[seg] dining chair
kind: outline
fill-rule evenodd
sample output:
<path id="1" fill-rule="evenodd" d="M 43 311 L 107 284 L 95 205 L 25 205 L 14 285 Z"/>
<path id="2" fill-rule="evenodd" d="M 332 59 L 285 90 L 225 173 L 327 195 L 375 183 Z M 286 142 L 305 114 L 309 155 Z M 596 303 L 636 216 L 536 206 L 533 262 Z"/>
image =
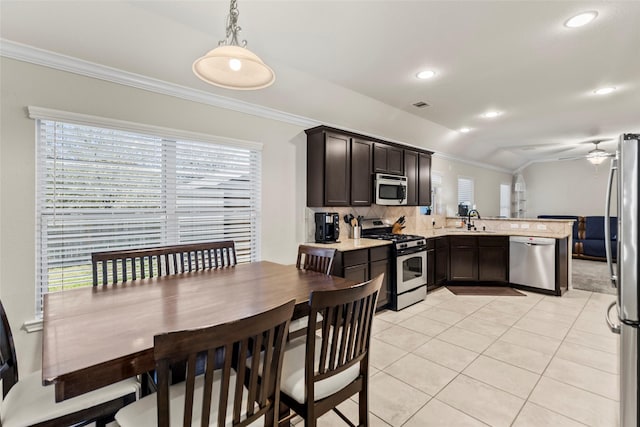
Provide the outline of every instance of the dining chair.
<path id="1" fill-rule="evenodd" d="M 326 274 L 331 274 L 332 265 L 336 253 L 336 249 L 325 248 L 303 245 L 299 245 L 296 266 L 299 269 L 309 270 L 319 272 Z"/>
<path id="2" fill-rule="evenodd" d="M 237 260 L 234 241 L 220 241 L 212 242 L 175 245 L 126 250 L 109 251 L 92 253 L 93 286 L 122 283 L 132 280 L 170 275 L 202 270 L 233 266 L 237 265 Z"/>
<path id="3" fill-rule="evenodd" d="M 318 272 L 329 275 L 331 272 L 334 258 L 337 251 L 333 249 L 303 245 L 299 245 L 296 266 L 298 269 Z M 308 316 L 292 320 L 289 332 L 289 339 L 304 336 L 308 323 Z"/>
<path id="4" fill-rule="evenodd" d="M 277 425 L 279 402 L 279 388 L 285 338 L 296 301 L 292 300 L 282 305 L 257 315 L 223 324 L 191 330 L 164 333 L 154 336 L 154 356 L 159 380 L 157 393 L 143 398 L 119 411 L 115 418 L 119 425 L 123 427 L 212 425 L 240 427 L 247 426 Z M 186 381 L 170 385 L 172 364 L 186 360 Z M 207 358 L 204 375 L 196 375 L 196 360 L 202 353 Z M 216 357 L 223 350 L 223 367 L 215 370 Z"/>
<path id="5" fill-rule="evenodd" d="M 42 385 L 42 371 L 37 371 L 19 379 L 17 359 L 12 334 L 6 313 L 0 300 L 0 377 L 3 389 L 3 398 L 0 404 L 0 425 L 4 427 L 85 425 L 94 421 L 98 427 L 114 420 L 114 414 L 121 408 L 135 400 L 139 390 L 139 383 L 133 379 L 128 379 L 58 403 L 55 402 L 55 387 Z"/>
<path id="6" fill-rule="evenodd" d="M 348 425 L 355 425 L 337 409 L 338 405 L 358 392 L 359 398 L 359 419 L 358 426 L 368 426 L 368 403 L 369 353 L 371 329 L 378 295 L 383 279 L 383 273 L 370 281 L 345 289 L 312 292 L 310 299 L 310 321 L 306 336 L 289 341 L 286 345 L 282 371 L 281 390 L 281 401 L 295 412 L 279 421 L 284 424 L 297 413 L 305 420 L 305 426 L 316 426 L 317 419 L 330 410 L 334 410 Z M 315 326 L 317 313 L 323 316 L 322 326 L 318 335 Z"/>

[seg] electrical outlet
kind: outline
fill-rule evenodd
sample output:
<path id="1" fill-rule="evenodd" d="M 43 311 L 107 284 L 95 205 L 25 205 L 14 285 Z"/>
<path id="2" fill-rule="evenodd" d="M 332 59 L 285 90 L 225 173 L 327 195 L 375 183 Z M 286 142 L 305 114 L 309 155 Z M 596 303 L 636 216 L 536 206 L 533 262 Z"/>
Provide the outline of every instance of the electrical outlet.
<path id="1" fill-rule="evenodd" d="M 546 230 L 547 228 L 548 227 L 544 224 L 537 224 L 537 229 L 540 230 Z"/>
<path id="2" fill-rule="evenodd" d="M 521 226 L 522 229 L 529 229 L 529 224 L 527 223 L 522 223 Z"/>

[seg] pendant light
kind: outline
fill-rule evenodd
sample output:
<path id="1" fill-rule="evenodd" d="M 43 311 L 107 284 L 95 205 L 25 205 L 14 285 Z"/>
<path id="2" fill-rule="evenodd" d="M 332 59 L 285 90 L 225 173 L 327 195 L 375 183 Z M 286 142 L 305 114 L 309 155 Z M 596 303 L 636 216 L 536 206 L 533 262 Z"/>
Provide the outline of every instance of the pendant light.
<path id="1" fill-rule="evenodd" d="M 589 151 L 586 157 L 589 162 L 594 165 L 599 165 L 609 156 L 607 152 L 603 150 L 598 148 L 598 146 L 599 142 L 594 142 L 595 146 L 594 150 Z"/>
<path id="2" fill-rule="evenodd" d="M 223 88 L 241 90 L 251 90 L 260 89 L 270 86 L 275 80 L 275 75 L 272 69 L 268 66 L 256 55 L 246 48 L 247 40 L 238 41 L 238 35 L 242 29 L 237 25 L 239 13 L 237 6 L 237 0 L 231 0 L 229 13 L 226 25 L 226 39 L 219 42 L 218 46 L 193 63 L 192 69 L 196 76 L 206 82 Z"/>

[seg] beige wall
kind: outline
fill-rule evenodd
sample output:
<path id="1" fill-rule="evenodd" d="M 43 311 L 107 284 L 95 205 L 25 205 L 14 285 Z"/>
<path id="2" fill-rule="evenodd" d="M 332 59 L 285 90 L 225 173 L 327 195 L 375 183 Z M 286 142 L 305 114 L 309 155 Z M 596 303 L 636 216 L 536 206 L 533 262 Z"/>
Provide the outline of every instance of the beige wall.
<path id="1" fill-rule="evenodd" d="M 534 163 L 522 171 L 526 186 L 527 212 L 527 217 L 536 217 L 541 214 L 560 215 L 577 215 L 581 216 L 604 215 L 604 204 L 609 165 L 609 159 L 597 167 L 583 159 L 576 160 Z M 612 206 L 612 214 L 616 215 L 615 202 Z"/>

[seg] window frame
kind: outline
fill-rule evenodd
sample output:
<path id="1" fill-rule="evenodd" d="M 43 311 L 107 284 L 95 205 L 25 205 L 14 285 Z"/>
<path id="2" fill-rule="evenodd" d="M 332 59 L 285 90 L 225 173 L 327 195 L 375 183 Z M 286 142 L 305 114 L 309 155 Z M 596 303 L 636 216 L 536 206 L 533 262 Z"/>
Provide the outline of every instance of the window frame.
<path id="1" fill-rule="evenodd" d="M 50 281 L 42 279 L 48 275 L 40 273 L 42 257 L 48 257 L 41 248 L 42 242 L 42 231 L 41 224 L 43 201 L 43 191 L 40 187 L 43 179 L 42 174 L 47 171 L 46 158 L 43 153 L 40 131 L 42 121 L 60 122 L 78 126 L 87 126 L 99 129 L 109 129 L 122 132 L 130 132 L 160 139 L 164 158 L 160 174 L 163 178 L 167 171 L 164 164 L 172 164 L 171 156 L 166 156 L 167 151 L 165 144 L 169 146 L 173 141 L 175 154 L 175 145 L 181 144 L 187 147 L 191 145 L 201 148 L 209 144 L 214 144 L 221 149 L 248 151 L 251 161 L 249 187 L 247 198 L 249 202 L 250 219 L 249 226 L 250 232 L 248 253 L 251 261 L 260 260 L 261 234 L 262 151 L 263 144 L 259 143 L 228 138 L 119 120 L 62 111 L 30 106 L 28 110 L 28 117 L 34 120 L 36 135 L 36 211 L 36 225 L 35 294 L 35 323 L 42 319 L 42 306 L 44 294 L 48 292 Z M 168 184 L 165 179 L 161 185 L 164 199 L 173 197 L 175 207 L 175 187 L 176 183 Z M 162 236 L 163 244 L 191 243 L 198 240 L 178 240 L 175 231 Z M 166 218 L 172 218 L 177 221 L 178 216 L 173 212 L 166 211 L 161 214 Z M 189 214 L 203 212 L 197 206 L 183 212 Z M 189 196 L 189 200 L 195 200 L 194 205 L 198 205 L 196 196 Z M 163 224 L 170 224 L 170 219 L 164 219 Z M 161 226 L 163 233 L 170 231 Z M 176 160 L 174 156 L 173 161 L 174 168 Z M 192 157 L 201 161 L 201 157 Z M 215 151 L 204 151 L 210 154 Z"/>

